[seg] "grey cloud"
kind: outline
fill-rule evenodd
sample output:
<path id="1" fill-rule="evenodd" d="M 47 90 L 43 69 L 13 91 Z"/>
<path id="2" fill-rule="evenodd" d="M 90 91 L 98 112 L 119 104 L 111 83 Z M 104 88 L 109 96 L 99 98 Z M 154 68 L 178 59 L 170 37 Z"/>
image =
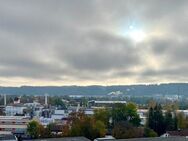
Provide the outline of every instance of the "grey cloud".
<path id="1" fill-rule="evenodd" d="M 169 51 L 167 50 L 170 49 L 174 46 L 177 46 L 172 43 L 174 42 L 173 39 L 168 38 L 164 39 L 158 38 L 156 38 L 152 40 L 148 43 L 150 45 L 148 45 L 154 54 L 162 55 L 163 54 Z M 173 41 L 171 42 L 168 41 Z"/>
<path id="2" fill-rule="evenodd" d="M 178 40 L 180 39 L 174 37 L 172 38 L 168 38 L 168 37 L 165 39 L 153 39 L 150 43 L 149 41 L 148 45 L 154 54 L 154 56 L 165 56 L 166 60 L 169 65 L 174 65 L 179 66 L 177 65 L 181 66 L 181 65 L 186 63 L 188 58 L 187 53 L 188 55 L 188 50 L 187 46 L 188 42 L 185 40 Z"/>
<path id="3" fill-rule="evenodd" d="M 116 1 L 112 0 L 95 0 L 91 1 L 85 0 L 54 0 L 53 2 L 49 0 L 27 1 L 19 0 L 17 1 L 9 0 L 0 3 L 0 77 L 12 77 L 30 78 L 38 80 L 43 79 L 57 81 L 65 78 L 73 80 L 87 80 L 97 82 L 104 79 L 125 78 L 135 79 L 138 78 L 137 82 L 145 81 L 147 76 L 148 83 L 154 80 L 160 82 L 161 76 L 171 81 L 172 79 L 185 81 L 188 76 L 187 71 L 187 55 L 188 51 L 187 46 L 187 37 L 188 33 L 187 28 L 188 21 L 187 0 L 183 0 L 179 1 L 175 0 L 125 0 L 120 0 Z M 152 36 L 142 43 L 135 47 L 134 43 L 127 38 L 118 35 L 116 30 L 122 30 L 133 23 L 142 26 L 147 30 L 161 30 L 161 32 L 165 32 L 166 36 L 160 37 Z M 161 68 L 155 69 L 147 66 L 150 66 L 143 56 L 149 54 L 151 60 L 157 58 Z M 142 67 L 143 71 L 137 72 L 132 70 L 137 67 Z"/>
<path id="4" fill-rule="evenodd" d="M 149 81 L 149 80 L 154 82 L 158 82 L 162 81 L 163 80 L 174 82 L 179 82 L 179 81 L 181 82 L 188 81 L 187 74 L 188 76 L 188 67 L 186 66 L 178 67 L 180 66 L 176 67 L 168 66 L 168 68 L 163 68 L 160 70 L 149 69 L 144 71 L 140 74 L 139 79 L 142 80 Z M 160 79 L 160 81 L 158 80 Z"/>
<path id="5" fill-rule="evenodd" d="M 102 31 L 93 31 L 95 32 L 90 32 L 83 36 L 75 46 L 67 46 L 63 48 L 60 47 L 60 51 L 58 51 L 60 57 L 62 57 L 62 60 L 66 62 L 70 65 L 75 69 L 83 70 L 98 71 L 108 71 L 112 69 L 116 69 L 130 67 L 138 64 L 139 62 L 138 50 L 132 47 L 132 44 L 128 41 L 117 36 L 111 35 Z"/>

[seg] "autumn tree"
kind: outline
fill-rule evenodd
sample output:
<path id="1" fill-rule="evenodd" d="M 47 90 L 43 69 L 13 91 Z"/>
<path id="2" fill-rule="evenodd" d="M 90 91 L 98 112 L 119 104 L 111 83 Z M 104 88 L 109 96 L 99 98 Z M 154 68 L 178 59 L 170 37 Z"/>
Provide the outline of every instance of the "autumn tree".
<path id="1" fill-rule="evenodd" d="M 93 140 L 94 139 L 98 137 L 102 137 L 104 136 L 106 132 L 105 125 L 102 121 L 97 120 L 93 117 L 85 115 L 83 112 L 78 112 L 76 113 L 72 113 L 69 117 L 69 121 L 67 125 L 70 127 L 67 127 L 67 126 L 63 129 L 63 133 L 67 134 L 69 136 L 84 136 L 88 138 Z M 66 131 L 69 130 L 68 132 Z"/>
<path id="2" fill-rule="evenodd" d="M 177 124 L 179 125 L 177 125 L 179 129 L 183 129 L 188 128 L 188 119 L 184 113 L 182 112 L 178 112 L 180 113 L 177 113 L 176 117 L 177 115 Z"/>
<path id="3" fill-rule="evenodd" d="M 154 130 L 146 127 L 144 130 L 144 137 L 157 137 L 158 135 Z"/>
<path id="4" fill-rule="evenodd" d="M 143 137 L 144 133 L 144 129 L 142 128 L 133 126 L 132 124 L 126 121 L 122 121 L 117 123 L 116 123 L 113 130 L 112 135 L 117 139 L 123 139 L 132 138 L 136 138 Z"/>
<path id="5" fill-rule="evenodd" d="M 107 109 L 98 109 L 94 110 L 94 116 L 95 120 L 97 120 L 103 122 L 105 124 L 106 128 L 108 127 L 110 118 L 110 111 Z"/>

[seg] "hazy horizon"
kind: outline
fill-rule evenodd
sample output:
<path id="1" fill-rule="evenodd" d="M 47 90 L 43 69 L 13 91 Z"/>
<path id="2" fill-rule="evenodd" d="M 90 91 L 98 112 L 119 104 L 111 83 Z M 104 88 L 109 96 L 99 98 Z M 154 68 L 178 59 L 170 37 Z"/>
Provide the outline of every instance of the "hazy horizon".
<path id="1" fill-rule="evenodd" d="M 106 86 L 111 85 L 153 84 L 166 83 L 188 83 L 188 67 L 187 63 L 188 57 L 188 27 L 188 12 L 187 8 L 188 0 L 152 0 L 106 0 L 75 0 L 53 0 L 55 1 L 46 0 L 28 1 L 20 0 L 14 1 L 12 0 L 0 1 L 0 82 L 0 86 L 20 86 L 24 85 L 31 86 L 55 86 L 76 85 L 80 86 L 97 85 L 102 85 Z"/>

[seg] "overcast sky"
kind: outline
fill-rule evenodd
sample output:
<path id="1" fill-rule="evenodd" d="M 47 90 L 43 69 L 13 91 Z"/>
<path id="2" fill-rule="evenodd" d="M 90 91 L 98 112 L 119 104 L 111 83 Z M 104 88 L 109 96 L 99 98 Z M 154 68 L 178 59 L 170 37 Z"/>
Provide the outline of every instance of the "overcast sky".
<path id="1" fill-rule="evenodd" d="M 183 82 L 188 82 L 188 12 L 187 8 L 188 0 L 31 0 L 5 0 L 0 2 L 0 86 L 7 86 L 34 85 L 91 85 L 95 84 L 108 85 L 116 85 L 146 83 Z"/>

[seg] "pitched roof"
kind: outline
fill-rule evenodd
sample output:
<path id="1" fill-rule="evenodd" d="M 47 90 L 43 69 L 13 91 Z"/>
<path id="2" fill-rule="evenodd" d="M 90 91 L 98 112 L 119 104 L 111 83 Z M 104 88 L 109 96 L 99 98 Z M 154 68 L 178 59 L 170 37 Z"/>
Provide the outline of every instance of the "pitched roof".
<path id="1" fill-rule="evenodd" d="M 185 130 L 172 131 L 167 131 L 167 133 L 171 136 L 188 136 L 188 129 L 183 129 Z"/>
<path id="2" fill-rule="evenodd" d="M 127 139 L 113 140 L 116 141 L 188 141 L 188 139 L 185 137 L 156 137 L 154 138 L 139 138 L 131 139 Z"/>

